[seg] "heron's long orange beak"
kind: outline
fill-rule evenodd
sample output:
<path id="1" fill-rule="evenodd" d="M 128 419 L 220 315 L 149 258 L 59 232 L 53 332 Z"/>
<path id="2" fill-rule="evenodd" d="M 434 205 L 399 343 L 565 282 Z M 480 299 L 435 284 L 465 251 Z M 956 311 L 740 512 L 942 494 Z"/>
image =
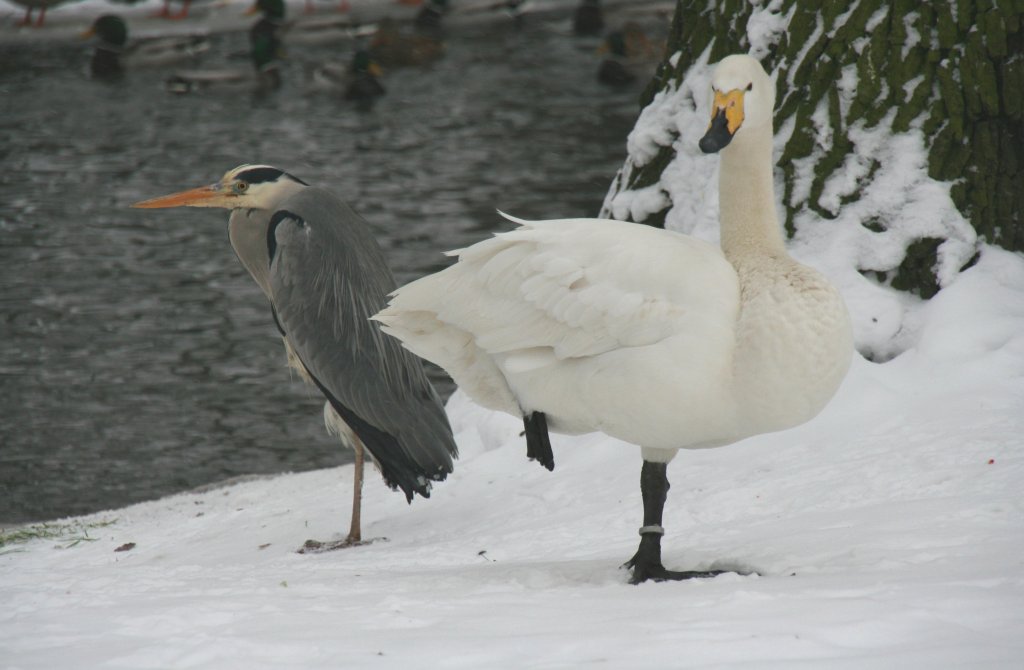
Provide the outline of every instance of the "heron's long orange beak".
<path id="1" fill-rule="evenodd" d="M 186 206 L 197 207 L 222 207 L 223 192 L 217 183 L 213 185 L 195 188 L 180 192 L 134 203 L 131 207 L 138 208 L 170 208 Z"/>

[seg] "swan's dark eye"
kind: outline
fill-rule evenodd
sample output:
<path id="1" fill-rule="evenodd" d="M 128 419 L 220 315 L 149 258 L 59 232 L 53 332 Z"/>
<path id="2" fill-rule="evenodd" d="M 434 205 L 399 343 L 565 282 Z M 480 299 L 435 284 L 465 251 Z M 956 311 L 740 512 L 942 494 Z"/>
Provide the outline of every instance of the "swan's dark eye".
<path id="1" fill-rule="evenodd" d="M 746 87 L 746 91 L 751 91 L 753 86 L 751 81 L 751 83 L 748 83 L 748 86 Z"/>

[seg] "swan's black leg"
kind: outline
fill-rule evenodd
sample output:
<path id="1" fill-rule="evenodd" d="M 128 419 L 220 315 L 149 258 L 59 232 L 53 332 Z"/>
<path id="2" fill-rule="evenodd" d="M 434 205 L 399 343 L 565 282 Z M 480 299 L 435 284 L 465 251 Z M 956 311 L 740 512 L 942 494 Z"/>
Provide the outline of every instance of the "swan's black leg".
<path id="1" fill-rule="evenodd" d="M 527 444 L 527 455 L 529 459 L 537 461 L 550 471 L 554 469 L 554 462 L 547 425 L 546 416 L 543 412 L 535 411 L 523 417 Z"/>
<path id="2" fill-rule="evenodd" d="M 631 583 L 638 584 L 649 579 L 657 581 L 712 577 L 725 572 L 720 570 L 704 571 L 671 571 L 664 568 L 661 558 L 661 539 L 664 532 L 662 525 L 663 512 L 668 490 L 670 486 L 667 477 L 667 464 L 651 462 L 644 460 L 641 474 L 641 487 L 644 509 L 644 526 L 640 529 L 641 539 L 637 552 L 625 565 L 633 570 Z"/>

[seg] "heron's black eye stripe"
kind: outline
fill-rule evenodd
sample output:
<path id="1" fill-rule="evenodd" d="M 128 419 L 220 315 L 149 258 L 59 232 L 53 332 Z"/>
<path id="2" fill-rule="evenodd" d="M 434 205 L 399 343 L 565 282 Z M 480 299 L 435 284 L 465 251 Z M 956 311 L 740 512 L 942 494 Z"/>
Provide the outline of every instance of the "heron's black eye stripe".
<path id="1" fill-rule="evenodd" d="M 236 175 L 236 179 L 245 181 L 251 183 L 263 183 L 276 181 L 284 172 L 280 169 L 268 167 L 259 167 L 246 170 Z"/>
<path id="2" fill-rule="evenodd" d="M 277 168 L 269 167 L 256 167 L 242 171 L 236 175 L 236 179 L 243 180 L 251 184 L 271 182 L 276 181 L 284 175 L 289 179 L 304 185 L 309 185 L 303 181 Z"/>
<path id="3" fill-rule="evenodd" d="M 300 216 L 287 210 L 279 210 L 272 215 L 268 225 L 267 234 L 268 260 L 268 265 L 273 262 L 277 247 L 276 236 L 276 229 L 281 222 L 287 219 L 294 220 L 299 226 L 304 226 L 305 222 Z"/>

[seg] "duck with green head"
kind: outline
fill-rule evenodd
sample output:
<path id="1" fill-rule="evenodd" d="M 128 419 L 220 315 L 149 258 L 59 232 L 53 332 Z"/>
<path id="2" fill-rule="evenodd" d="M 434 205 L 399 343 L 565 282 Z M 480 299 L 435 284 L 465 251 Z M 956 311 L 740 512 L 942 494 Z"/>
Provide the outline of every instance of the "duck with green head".
<path id="1" fill-rule="evenodd" d="M 366 49 L 359 49 L 354 54 L 351 66 L 350 79 L 345 92 L 345 99 L 356 102 L 362 106 L 368 107 L 378 98 L 385 94 L 385 89 L 377 77 L 381 72 L 380 68 Z"/>
<path id="2" fill-rule="evenodd" d="M 166 83 L 167 89 L 175 93 L 190 93 L 198 90 L 215 89 L 231 90 L 248 89 L 258 93 L 276 90 L 282 83 L 280 69 L 285 52 L 280 38 L 281 30 L 284 25 L 285 9 L 283 0 L 258 0 L 246 14 L 262 13 L 261 17 L 249 30 L 250 50 L 250 59 L 255 70 L 255 78 L 251 71 L 237 70 L 196 70 L 176 72 Z"/>
<path id="3" fill-rule="evenodd" d="M 262 87 L 278 88 L 280 84 L 280 66 L 284 56 L 284 49 L 280 34 L 285 25 L 285 6 L 283 0 L 257 0 L 248 13 L 262 12 L 262 17 L 250 28 L 250 55 Z"/>
<path id="4" fill-rule="evenodd" d="M 121 55 L 124 50 L 127 39 L 127 27 L 124 21 L 118 16 L 109 14 L 98 17 L 87 31 L 82 34 L 83 38 L 98 37 L 90 63 L 90 72 L 93 78 L 102 79 L 116 79 L 123 75 L 123 68 L 121 62 Z"/>

